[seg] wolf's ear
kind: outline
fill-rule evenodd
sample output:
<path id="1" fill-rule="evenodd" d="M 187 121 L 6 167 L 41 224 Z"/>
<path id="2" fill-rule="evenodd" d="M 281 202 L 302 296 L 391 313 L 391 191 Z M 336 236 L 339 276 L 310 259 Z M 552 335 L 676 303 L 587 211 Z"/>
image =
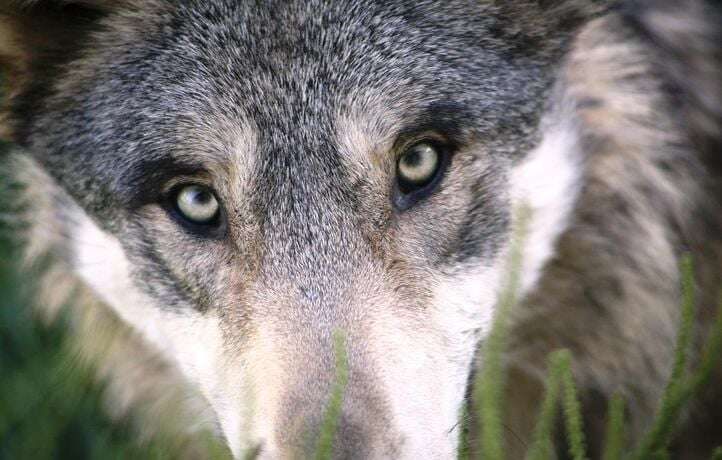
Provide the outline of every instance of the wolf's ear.
<path id="1" fill-rule="evenodd" d="M 0 0 L 0 104 L 3 108 L 0 117 L 0 137 L 11 140 L 12 134 L 7 113 L 14 97 L 35 87 L 39 88 L 66 62 L 72 59 L 85 45 L 89 34 L 97 28 L 102 18 L 114 10 L 129 4 L 129 0 Z"/>
<path id="2" fill-rule="evenodd" d="M 616 7 L 618 0 L 493 0 L 493 5 L 497 13 L 496 17 L 499 22 L 498 31 L 505 42 L 522 47 L 527 50 L 531 50 L 554 53 L 560 49 L 559 45 L 586 23 Z"/>

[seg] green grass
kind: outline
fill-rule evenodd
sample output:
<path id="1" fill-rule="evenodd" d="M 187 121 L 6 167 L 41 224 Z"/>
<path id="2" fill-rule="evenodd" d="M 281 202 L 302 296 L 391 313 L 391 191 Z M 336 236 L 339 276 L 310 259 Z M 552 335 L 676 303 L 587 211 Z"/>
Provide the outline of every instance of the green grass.
<path id="1" fill-rule="evenodd" d="M 625 402 L 623 398 L 620 394 L 616 394 L 610 399 L 607 414 L 607 428 L 605 438 L 605 446 L 603 456 L 603 460 L 614 460 L 622 458 L 624 446 L 624 414 Z"/>
<path id="2" fill-rule="evenodd" d="M 22 233 L 22 227 L 8 221 L 16 210 L 9 209 L 8 201 L 4 199 L 0 202 L 0 459 L 113 459 L 142 458 L 153 459 L 178 458 L 171 443 L 158 439 L 139 444 L 132 419 L 111 421 L 102 407 L 103 384 L 95 381 L 92 370 L 82 363 L 71 349 L 67 335 L 67 317 L 63 314 L 55 324 L 47 325 L 34 317 L 30 299 L 33 286 L 18 274 L 19 245 L 10 235 Z M 14 190 L 6 178 L 0 175 L 0 192 L 4 198 Z M 0 162 L 5 159 L 0 151 Z"/>
<path id="3" fill-rule="evenodd" d="M 335 381 L 330 396 L 326 412 L 317 445 L 315 460 L 330 460 L 332 457 L 334 436 L 342 404 L 344 391 L 348 380 L 348 366 L 344 335 L 342 331 L 337 330 L 334 334 L 334 347 L 336 358 L 336 372 Z"/>
<path id="4" fill-rule="evenodd" d="M 474 409 L 478 415 L 480 439 L 480 457 L 487 459 L 497 459 L 503 457 L 503 429 L 502 418 L 504 385 L 505 381 L 503 369 L 502 354 L 505 349 L 509 314 L 517 300 L 517 296 L 520 281 L 519 276 L 522 256 L 521 251 L 522 246 L 521 242 L 526 234 L 529 214 L 526 208 L 517 215 L 518 222 L 513 237 L 507 268 L 507 275 L 504 280 L 498 302 L 497 310 L 490 333 L 486 339 L 482 353 L 482 368 L 474 384 L 473 390 L 475 405 Z"/>
<path id="5" fill-rule="evenodd" d="M 87 368 L 83 367 L 68 349 L 63 318 L 54 326 L 44 326 L 31 315 L 28 297 L 29 286 L 20 279 L 12 263 L 18 257 L 17 248 L 7 237 L 7 225 L 3 225 L 0 230 L 0 459 L 96 458 L 108 458 L 107 453 L 135 453 L 135 444 L 127 426 L 111 423 L 104 414 L 100 404 L 101 386 L 93 383 Z"/>
<path id="6" fill-rule="evenodd" d="M 553 435 L 556 413 L 558 406 L 558 399 L 561 391 L 562 377 L 566 363 L 567 356 L 558 354 L 550 356 L 550 374 L 546 383 L 546 389 L 538 417 L 533 440 L 528 453 L 529 460 L 543 460 L 552 457 L 554 452 Z"/>
<path id="7" fill-rule="evenodd" d="M 650 424 L 649 430 L 630 456 L 626 456 L 623 451 L 624 421 L 623 415 L 624 401 L 618 394 L 611 399 L 607 415 L 608 423 L 604 456 L 605 460 L 658 460 L 670 458 L 669 447 L 675 433 L 676 423 L 684 407 L 701 388 L 709 382 L 714 368 L 722 362 L 722 296 L 720 302 L 712 332 L 704 348 L 698 369 L 688 371 L 688 359 L 694 323 L 694 284 L 693 261 L 686 255 L 680 264 L 681 284 L 681 313 L 671 374 L 654 420 Z M 533 441 L 526 456 L 533 460 L 554 459 L 553 438 L 558 410 L 561 405 L 569 458 L 580 460 L 588 458 L 585 446 L 580 406 L 571 370 L 572 354 L 567 350 L 558 350 L 550 355 L 549 375 L 546 382 L 546 390 L 538 417 Z M 502 293 L 496 319 L 490 337 L 495 340 L 484 356 L 492 362 L 494 371 L 498 372 L 498 360 L 501 352 L 506 319 L 510 308 L 504 305 L 505 298 L 514 298 L 513 293 Z M 502 426 L 502 421 L 499 401 L 492 401 L 490 406 L 485 405 L 491 400 L 487 397 L 475 409 L 481 413 L 482 429 L 487 425 Z M 492 449 L 481 445 L 479 459 L 504 460 L 501 433 L 496 431 Z M 479 387 L 492 387 L 495 395 L 503 381 L 503 373 L 497 373 L 498 377 L 486 377 L 483 372 L 475 384 Z M 513 248 L 511 252 L 512 267 L 518 267 L 520 254 Z M 720 448 L 710 455 L 715 460 L 720 454 Z M 489 441 L 482 435 L 482 442 Z M 494 338 L 499 333 L 503 338 Z M 518 238 L 514 245 L 519 245 Z"/>
<path id="8" fill-rule="evenodd" d="M 170 435 L 160 432 L 153 438 L 140 442 L 138 421 L 131 416 L 121 419 L 111 419 L 104 408 L 105 383 L 97 381 L 93 369 L 81 360 L 72 347 L 68 335 L 69 315 L 66 309 L 52 325 L 38 319 L 32 306 L 34 287 L 32 276 L 21 276 L 18 262 L 21 257 L 21 247 L 16 237 L 23 234 L 23 225 L 17 222 L 18 209 L 11 207 L 16 190 L 3 169 L 6 153 L 0 143 L 0 460 L 91 459 L 138 459 L 159 460 L 180 458 L 186 445 Z M 205 433 L 199 433 L 196 442 L 207 459 L 221 460 L 229 458 L 227 448 Z"/>
<path id="9" fill-rule="evenodd" d="M 714 453 L 713 452 L 712 460 L 722 460 L 722 447 L 721 447 L 717 449 L 716 449 Z"/>

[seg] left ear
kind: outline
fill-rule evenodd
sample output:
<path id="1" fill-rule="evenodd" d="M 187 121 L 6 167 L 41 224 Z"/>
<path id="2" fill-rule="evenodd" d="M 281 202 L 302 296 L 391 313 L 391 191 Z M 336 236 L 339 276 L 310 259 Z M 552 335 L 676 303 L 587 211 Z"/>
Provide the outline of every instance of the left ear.
<path id="1" fill-rule="evenodd" d="M 47 91 L 48 81 L 88 43 L 89 35 L 98 28 L 101 20 L 110 13 L 118 9 L 130 6 L 134 0 L 0 0 L 0 80 L 2 84 L 2 114 L 0 120 L 0 136 L 14 141 L 10 112 L 14 110 L 12 106 L 16 97 L 21 94 L 33 91 Z M 22 110 L 33 110 L 31 106 Z"/>

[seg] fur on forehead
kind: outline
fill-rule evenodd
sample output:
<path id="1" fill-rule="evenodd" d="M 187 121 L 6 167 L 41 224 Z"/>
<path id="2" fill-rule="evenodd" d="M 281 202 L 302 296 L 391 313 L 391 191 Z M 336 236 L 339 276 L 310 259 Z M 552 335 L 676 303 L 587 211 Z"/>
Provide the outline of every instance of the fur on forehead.
<path id="1" fill-rule="evenodd" d="M 4 106 L 0 112 L 0 136 L 14 140 L 13 125 L 37 112 L 42 95 L 48 92 L 53 80 L 63 73 L 68 64 L 83 55 L 83 51 L 93 45 L 94 33 L 110 25 L 108 16 L 116 13 L 129 12 L 150 17 L 165 10 L 176 8 L 193 8 L 194 2 L 171 2 L 167 0 L 0 0 L 0 70 L 5 88 Z M 538 43 L 548 43 L 541 52 L 553 53 L 557 49 L 562 37 L 586 19 L 599 12 L 606 1 L 582 0 L 568 0 L 553 2 L 525 0 L 491 0 L 478 2 L 479 15 L 494 16 L 498 25 L 496 39 L 510 47 L 539 50 Z M 15 107 L 13 101 L 15 96 L 32 93 L 30 106 Z M 238 4 L 229 0 L 213 0 L 219 5 Z M 426 2 L 427 6 L 434 8 L 434 2 Z M 547 39 L 551 36 L 560 40 Z"/>

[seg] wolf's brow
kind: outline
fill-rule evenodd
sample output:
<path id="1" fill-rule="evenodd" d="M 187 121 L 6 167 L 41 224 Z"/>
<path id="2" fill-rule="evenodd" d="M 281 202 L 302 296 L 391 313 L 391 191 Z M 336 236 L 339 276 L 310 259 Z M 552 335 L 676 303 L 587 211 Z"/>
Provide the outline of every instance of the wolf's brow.
<path id="1" fill-rule="evenodd" d="M 420 112 L 409 117 L 410 119 L 399 131 L 397 137 L 397 143 L 402 143 L 422 133 L 429 132 L 435 132 L 445 136 L 447 140 L 453 143 L 460 143 L 464 132 L 473 118 L 470 111 L 465 105 L 452 101 L 439 101 L 430 104 Z"/>
<path id="2" fill-rule="evenodd" d="M 186 155 L 177 157 L 167 156 L 156 158 L 143 159 L 130 168 L 127 177 L 124 181 L 128 189 L 129 196 L 127 200 L 129 207 L 136 208 L 157 200 L 162 192 L 165 184 L 175 177 L 184 176 L 194 177 L 209 171 L 208 164 L 200 159 Z"/>

